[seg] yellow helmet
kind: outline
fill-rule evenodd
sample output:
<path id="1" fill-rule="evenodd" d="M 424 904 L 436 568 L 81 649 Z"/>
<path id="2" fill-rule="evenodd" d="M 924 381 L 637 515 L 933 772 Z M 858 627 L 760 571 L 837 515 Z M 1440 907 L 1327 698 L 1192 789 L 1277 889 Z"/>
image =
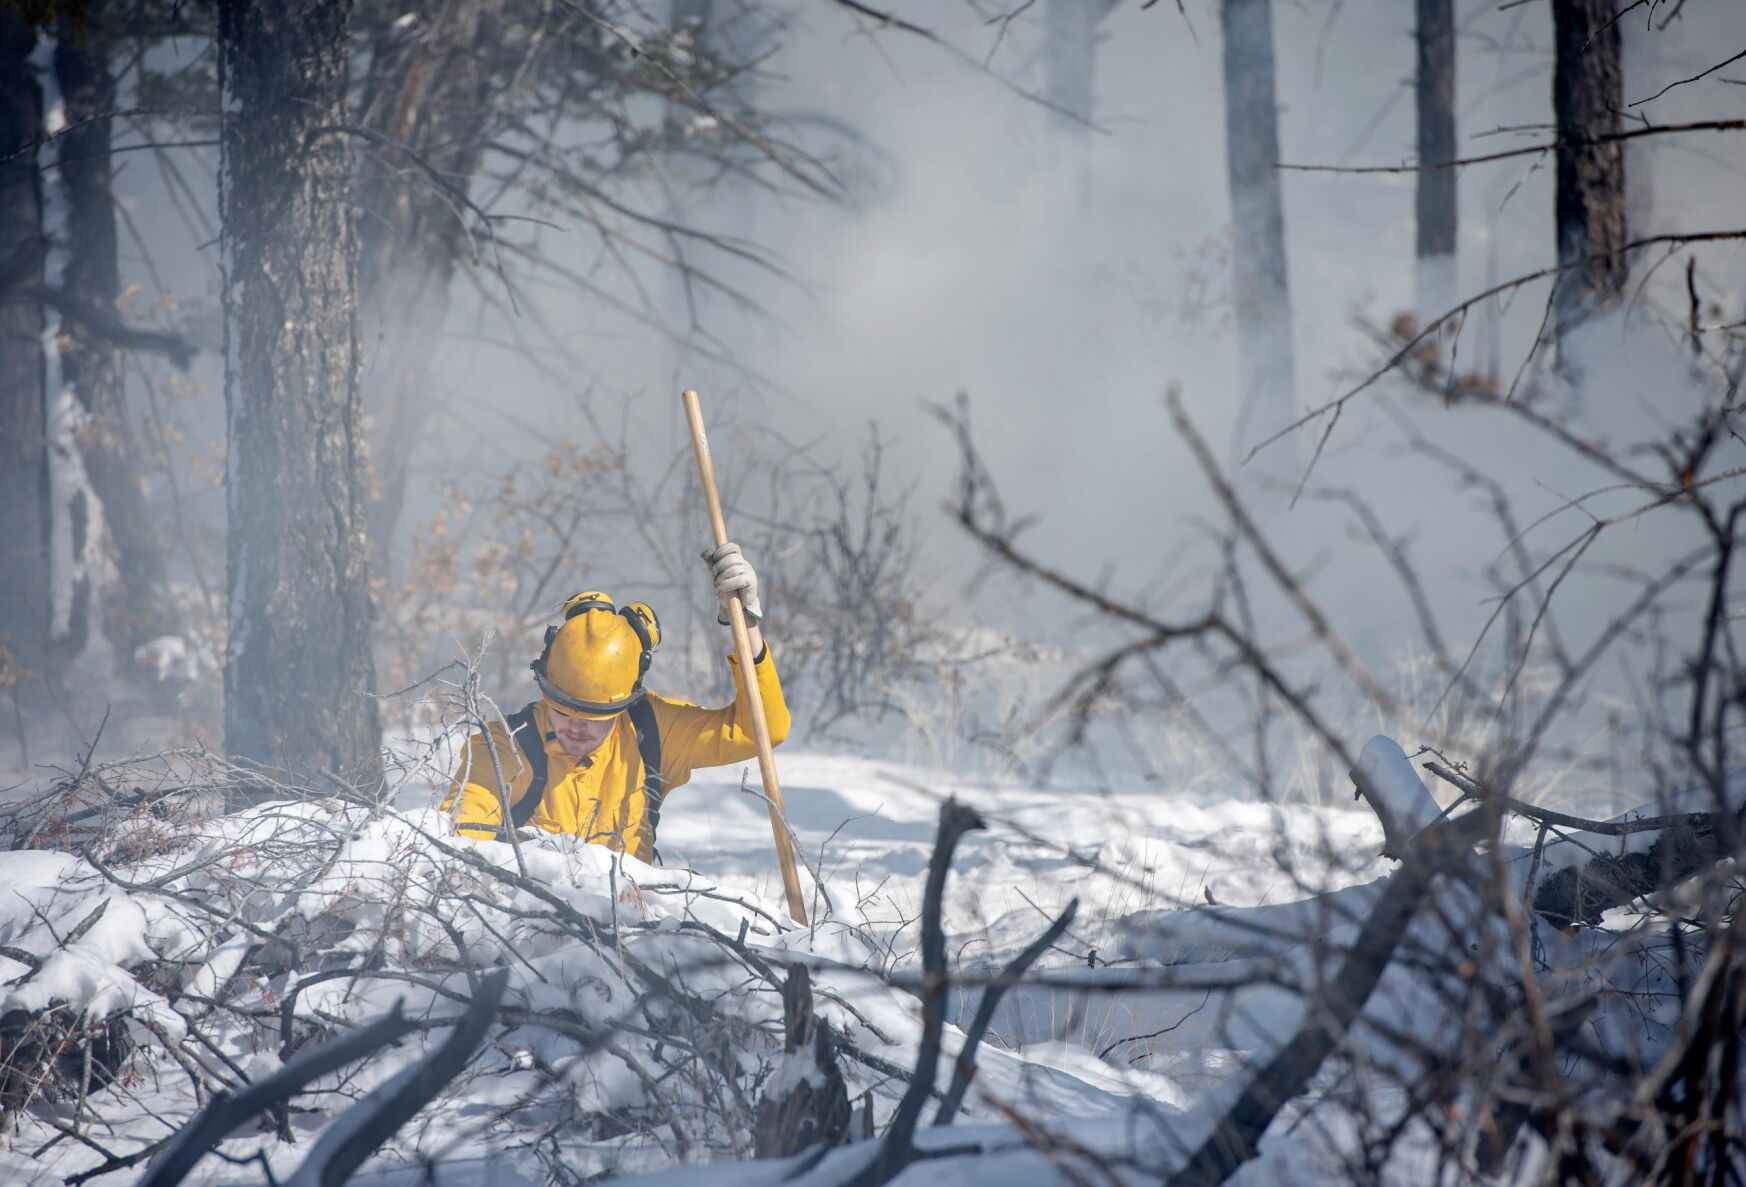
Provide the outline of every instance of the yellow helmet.
<path id="1" fill-rule="evenodd" d="M 658 621 L 650 606 L 638 601 L 617 609 L 609 596 L 596 590 L 573 595 L 565 604 L 563 624 L 548 628 L 542 655 L 531 665 L 546 702 L 568 714 L 596 720 L 608 719 L 625 710 L 643 696 L 643 680 L 661 636 Z"/>

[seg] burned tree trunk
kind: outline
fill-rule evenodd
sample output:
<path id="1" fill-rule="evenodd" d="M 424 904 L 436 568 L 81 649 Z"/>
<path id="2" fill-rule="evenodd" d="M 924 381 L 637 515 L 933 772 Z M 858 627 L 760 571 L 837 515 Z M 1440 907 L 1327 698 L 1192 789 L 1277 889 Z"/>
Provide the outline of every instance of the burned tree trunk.
<path id="1" fill-rule="evenodd" d="M 1559 278 L 1555 301 L 1555 329 L 1561 337 L 1595 311 L 1608 307 L 1622 297 L 1628 274 L 1623 248 L 1627 240 L 1624 152 L 1621 142 L 1595 143 L 1596 139 L 1619 132 L 1622 104 L 1622 67 L 1620 30 L 1612 0 L 1553 0 L 1555 54 L 1553 101 L 1557 133 L 1556 230 L 1559 263 L 1567 269 Z"/>
<path id="2" fill-rule="evenodd" d="M 45 392 L 44 311 L 36 295 L 44 280 L 43 198 L 35 144 L 43 132 L 43 95 L 29 60 L 35 44 L 35 32 L 8 8 L 0 8 L 0 649 L 0 687 L 11 686 L 22 669 L 40 669 L 46 659 L 51 610 Z"/>
<path id="3" fill-rule="evenodd" d="M 1279 147 L 1271 0 L 1223 0 L 1221 6 L 1228 176 L 1233 227 L 1232 294 L 1240 358 L 1244 420 L 1257 411 L 1269 430 L 1286 422 L 1295 406 L 1293 336 L 1282 199 L 1278 169 Z"/>
<path id="4" fill-rule="evenodd" d="M 372 134 L 360 154 L 358 204 L 363 213 L 359 275 L 361 317 L 368 357 L 363 396 L 373 424 L 369 442 L 375 489 L 369 504 L 370 539 L 377 571 L 388 572 L 394 534 L 405 498 L 408 466 L 417 442 L 432 378 L 432 362 L 449 306 L 449 288 L 457 262 L 470 252 L 465 200 L 482 157 L 490 117 L 490 55 L 499 35 L 502 0 L 453 0 L 418 4 L 375 37 L 358 121 Z"/>
<path id="5" fill-rule="evenodd" d="M 229 627 L 224 673 L 226 746 L 234 756 L 291 768 L 372 773 L 378 767 L 379 727 L 374 700 L 360 443 L 356 285 L 357 246 L 350 203 L 352 154 L 346 133 L 346 30 L 350 5 L 342 0 L 227 0 L 219 5 L 219 71 L 223 109 L 221 189 L 226 362 Z"/>
<path id="6" fill-rule="evenodd" d="M 180 632 L 180 623 L 169 593 L 165 561 L 146 501 L 126 415 L 124 366 L 120 349 L 93 328 L 97 319 L 115 317 L 120 296 L 110 123 L 104 116 L 116 108 L 116 88 L 104 34 L 90 19 L 76 25 L 64 19 L 54 51 L 54 70 L 65 107 L 66 130 L 58 141 L 58 176 L 66 198 L 67 238 L 60 297 L 69 307 L 95 311 L 96 318 L 64 317 L 58 341 L 62 379 L 77 403 L 81 422 L 74 438 L 91 492 L 100 506 L 108 537 L 98 545 L 112 549 L 115 584 L 100 591 L 102 623 L 123 670 L 146 674 L 130 666 L 137 650 L 155 639 Z"/>
<path id="7" fill-rule="evenodd" d="M 790 964 L 782 992 L 784 1015 L 784 1055 L 778 1069 L 759 1102 L 754 1131 L 754 1155 L 761 1158 L 782 1157 L 819 1144 L 828 1147 L 841 1144 L 847 1137 L 850 1111 L 845 1082 L 840 1068 L 836 1042 L 828 1023 L 816 1017 L 809 973 L 805 965 Z"/>
<path id="8" fill-rule="evenodd" d="M 1457 299 L 1458 170 L 1438 167 L 1456 159 L 1455 78 L 1455 49 L 1453 0 L 1418 0 L 1416 105 L 1418 164 L 1416 199 L 1417 310 L 1422 325 L 1452 309 Z"/>

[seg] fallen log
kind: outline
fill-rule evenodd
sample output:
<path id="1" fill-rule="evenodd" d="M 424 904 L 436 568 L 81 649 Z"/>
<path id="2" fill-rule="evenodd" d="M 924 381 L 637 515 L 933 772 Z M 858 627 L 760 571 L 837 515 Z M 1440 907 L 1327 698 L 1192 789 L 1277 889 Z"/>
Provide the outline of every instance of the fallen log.
<path id="1" fill-rule="evenodd" d="M 1167 1187 L 1216 1187 L 1258 1152 L 1260 1138 L 1285 1104 L 1302 1093 L 1367 1003 L 1439 874 L 1463 864 L 1484 826 L 1482 810 L 1440 820 L 1418 834 L 1401 852 L 1402 868 L 1392 877 L 1370 911 L 1334 977 L 1313 998 L 1300 1030 L 1266 1061 L 1208 1135 L 1166 1182 Z"/>

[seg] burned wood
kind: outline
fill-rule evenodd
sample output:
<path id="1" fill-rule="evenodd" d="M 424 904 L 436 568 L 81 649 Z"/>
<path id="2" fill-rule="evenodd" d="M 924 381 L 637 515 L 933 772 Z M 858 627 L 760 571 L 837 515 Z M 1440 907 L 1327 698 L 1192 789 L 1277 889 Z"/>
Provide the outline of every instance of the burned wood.
<path id="1" fill-rule="evenodd" d="M 393 1079 L 351 1110 L 321 1141 L 291 1181 L 297 1183 L 343 1183 L 360 1163 L 464 1068 L 491 1021 L 507 985 L 508 971 L 500 970 L 483 980 L 479 990 L 444 1046 Z M 403 1017 L 398 1005 L 388 1015 L 286 1063 L 279 1071 L 234 1093 L 219 1093 L 208 1107 L 174 1135 L 140 1181 L 140 1187 L 174 1187 L 239 1124 L 291 1098 L 312 1081 L 359 1060 L 421 1029 L 426 1024 Z"/>
<path id="2" fill-rule="evenodd" d="M 1636 811 L 1614 820 L 1593 820 L 1544 808 L 1495 792 L 1484 783 L 1435 760 L 1425 764 L 1428 770 L 1461 789 L 1464 794 L 1540 823 L 1545 828 L 1556 828 L 1621 839 L 1646 833 L 1660 834 L 1645 850 L 1595 853 L 1585 861 L 1562 867 L 1532 881 L 1531 902 L 1534 912 L 1558 929 L 1598 923 L 1606 911 L 1667 888 L 1707 870 L 1737 851 L 1746 809 L 1639 815 Z"/>
<path id="3" fill-rule="evenodd" d="M 139 1187 L 172 1187 L 181 1182 L 197 1162 L 239 1125 L 281 1101 L 289 1099 L 309 1083 L 358 1060 L 418 1030 L 420 1023 L 403 1017 L 397 1006 L 392 1012 L 342 1038 L 300 1055 L 269 1077 L 248 1085 L 237 1093 L 219 1093 L 208 1106 L 173 1137 L 140 1180 Z"/>
<path id="4" fill-rule="evenodd" d="M 761 1158 L 785 1157 L 815 1145 L 825 1150 L 847 1140 L 850 1111 L 846 1085 L 839 1063 L 835 1036 L 829 1023 L 816 1017 L 809 973 L 805 965 L 791 964 L 783 987 L 784 1027 L 784 1053 L 773 1080 L 758 1105 L 754 1133 L 754 1155 Z"/>
<path id="5" fill-rule="evenodd" d="M 508 969 L 499 969 L 480 983 L 480 990 L 444 1045 L 401 1073 L 346 1113 L 321 1139 L 286 1187 L 329 1187 L 346 1182 L 358 1166 L 462 1071 L 479 1046 L 508 985 Z"/>
<path id="6" fill-rule="evenodd" d="M 921 946 L 924 974 L 922 1009 L 923 1028 L 914 1073 L 885 1136 L 870 1160 L 844 1187 L 880 1187 L 896 1176 L 917 1157 L 912 1138 L 922 1109 L 933 1087 L 940 1053 L 948 987 L 945 934 L 942 921 L 944 887 L 954 852 L 963 835 L 986 827 L 981 815 L 953 797 L 942 804 L 935 846 L 930 859 L 924 893 Z"/>
<path id="7" fill-rule="evenodd" d="M 1658 831 L 1662 834 L 1644 851 L 1597 855 L 1585 862 L 1563 868 L 1540 878 L 1533 891 L 1533 908 L 1539 916 L 1558 928 L 1597 924 L 1606 911 L 1663 890 L 1711 868 L 1734 851 L 1726 840 L 1728 822 L 1737 833 L 1740 822 L 1738 816 L 1726 817 L 1715 814 L 1699 814 L 1682 818 Z"/>

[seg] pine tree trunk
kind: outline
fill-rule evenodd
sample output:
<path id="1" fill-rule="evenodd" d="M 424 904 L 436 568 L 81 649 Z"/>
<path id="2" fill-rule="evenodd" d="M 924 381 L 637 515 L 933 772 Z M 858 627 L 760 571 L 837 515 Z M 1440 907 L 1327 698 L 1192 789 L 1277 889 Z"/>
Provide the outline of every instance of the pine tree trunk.
<path id="1" fill-rule="evenodd" d="M 1288 422 L 1295 408 L 1292 324 L 1283 210 L 1278 163 L 1280 158 L 1274 71 L 1274 47 L 1270 0 L 1222 0 L 1221 9 L 1224 44 L 1227 162 L 1233 221 L 1233 311 L 1236 319 L 1243 389 L 1243 420 L 1253 420 L 1268 435 Z"/>
<path id="2" fill-rule="evenodd" d="M 220 193 L 225 321 L 229 623 L 225 662 L 225 741 L 232 756 L 296 770 L 343 771 L 368 780 L 378 773 L 380 736 L 373 690 L 358 377 L 357 248 L 351 204 L 352 150 L 346 134 L 346 34 L 350 5 L 342 0 L 223 0 L 219 6 L 219 71 L 223 117 Z"/>
<path id="3" fill-rule="evenodd" d="M 1621 250 L 1627 240 L 1625 175 L 1623 145 L 1617 141 L 1599 144 L 1582 142 L 1619 131 L 1623 105 L 1621 43 L 1613 0 L 1553 0 L 1555 55 L 1553 98 L 1557 135 L 1556 227 L 1559 263 L 1569 268 L 1558 281 L 1555 327 L 1561 337 L 1587 316 L 1616 302 L 1623 296 L 1629 268 Z"/>
<path id="4" fill-rule="evenodd" d="M 375 43 L 358 123 L 419 156 L 452 190 L 447 193 L 406 151 L 377 141 L 364 144 L 359 172 L 359 208 L 369 213 L 362 224 L 359 275 L 362 323 L 370 360 L 364 378 L 365 406 L 371 417 L 370 454 L 374 488 L 369 505 L 370 535 L 376 571 L 388 573 L 410 465 L 432 382 L 432 365 L 449 305 L 449 290 L 457 262 L 473 247 L 466 228 L 471 216 L 456 201 L 467 194 L 481 161 L 491 113 L 488 56 L 498 37 L 502 0 L 428 0 L 410 8 L 416 19 L 394 23 Z"/>
<path id="5" fill-rule="evenodd" d="M 1447 313 L 1456 302 L 1458 209 L 1458 171 L 1451 168 L 1425 168 L 1453 161 L 1457 155 L 1455 105 L 1456 92 L 1453 0 L 1417 0 L 1417 152 L 1420 169 L 1417 175 L 1416 205 L 1417 307 L 1422 322 Z"/>
<path id="6" fill-rule="evenodd" d="M 64 318 L 58 342 L 62 377 L 86 417 L 76 440 L 90 487 L 101 506 L 116 573 L 116 584 L 100 592 L 103 626 L 123 670 L 128 670 L 136 649 L 156 638 L 180 633 L 180 622 L 169 593 L 165 562 L 145 498 L 125 405 L 125 377 L 122 353 L 77 318 Z M 103 35 L 89 20 L 76 27 L 68 20 L 62 23 L 54 54 L 54 70 L 65 108 L 67 129 L 58 141 L 58 178 L 67 203 L 66 262 L 60 285 L 68 302 L 114 316 L 120 295 L 109 120 L 99 117 L 116 107 L 116 88 Z"/>
<path id="7" fill-rule="evenodd" d="M 10 685 L 17 674 L 14 664 L 39 672 L 46 663 L 51 610 L 45 399 L 44 311 L 33 290 L 44 282 L 43 198 L 37 151 L 24 149 L 43 134 L 43 93 L 28 61 L 36 40 L 33 31 L 7 9 L 0 7 L 0 647 L 0 686 Z"/>

